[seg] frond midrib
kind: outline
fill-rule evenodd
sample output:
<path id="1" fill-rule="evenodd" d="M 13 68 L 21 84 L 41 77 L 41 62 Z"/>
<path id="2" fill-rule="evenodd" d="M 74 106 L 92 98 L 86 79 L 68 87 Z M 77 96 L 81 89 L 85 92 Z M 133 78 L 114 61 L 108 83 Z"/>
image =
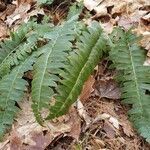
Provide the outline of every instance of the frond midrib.
<path id="1" fill-rule="evenodd" d="M 131 65 L 133 69 L 131 70 L 133 70 L 134 80 L 136 88 L 136 90 L 139 102 L 141 108 L 140 111 L 141 109 L 141 114 L 143 114 L 143 110 L 142 103 L 141 99 L 143 99 L 141 97 L 140 90 L 137 77 L 136 69 L 134 68 L 136 68 L 134 64 L 133 58 L 133 54 L 131 53 L 132 51 L 130 46 L 127 42 L 127 44 L 129 51 L 131 63 Z"/>
<path id="2" fill-rule="evenodd" d="M 40 88 L 38 96 L 38 104 L 37 108 L 38 106 L 38 111 L 40 111 L 40 105 L 39 104 L 41 100 L 41 95 L 42 85 L 44 78 L 47 67 L 49 59 L 49 57 L 53 51 L 56 44 L 60 36 L 58 32 L 57 35 L 57 36 L 51 48 L 51 50 L 50 50 L 46 58 L 46 63 L 42 76 L 40 84 Z M 62 31 L 62 27 L 61 30 L 59 30 L 60 33 Z M 44 55 L 47 54 L 46 52 L 45 54 L 42 55 Z"/>

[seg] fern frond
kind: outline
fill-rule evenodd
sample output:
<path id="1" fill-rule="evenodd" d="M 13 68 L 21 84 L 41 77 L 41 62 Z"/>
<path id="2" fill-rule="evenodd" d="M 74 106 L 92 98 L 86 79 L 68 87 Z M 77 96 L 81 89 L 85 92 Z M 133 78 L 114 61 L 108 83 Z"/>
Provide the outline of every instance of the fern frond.
<path id="1" fill-rule="evenodd" d="M 21 60 L 25 58 L 25 56 L 32 52 L 32 51 L 34 48 L 37 40 L 35 35 L 31 35 L 33 36 L 27 38 L 29 32 L 32 31 L 33 25 L 34 23 L 32 22 L 30 23 L 29 23 L 20 27 L 17 31 L 11 34 L 11 39 L 0 43 L 0 53 L 1 51 L 0 60 L 0 77 L 2 77 L 8 73 L 9 73 L 11 67 L 17 65 L 20 61 Z"/>
<path id="2" fill-rule="evenodd" d="M 10 127 L 13 122 L 14 117 L 18 109 L 15 105 L 15 102 L 17 102 L 21 100 L 23 97 L 25 89 L 26 91 L 26 86 L 28 85 L 27 81 L 25 81 L 22 77 L 25 71 L 32 70 L 32 65 L 35 60 L 35 57 L 33 56 L 29 56 L 31 57 L 28 57 L 18 66 L 13 69 L 9 75 L 4 76 L 0 82 L 0 138 L 2 138 L 7 129 Z"/>
<path id="3" fill-rule="evenodd" d="M 121 29 L 115 29 L 112 35 L 113 46 L 110 55 L 111 60 L 113 61 L 117 69 L 118 69 L 122 76 L 119 80 L 121 81 L 122 87 L 122 96 L 123 102 L 128 104 L 132 104 L 132 108 L 129 112 L 130 119 L 132 120 L 135 127 L 137 128 L 138 132 L 150 142 L 150 95 L 146 94 L 146 93 L 150 88 L 150 67 L 146 66 L 142 66 L 145 60 L 145 53 L 143 49 L 138 46 L 137 41 L 137 37 L 130 32 L 131 31 L 125 32 Z"/>
<path id="4" fill-rule="evenodd" d="M 59 74 L 61 68 L 64 68 L 64 63 L 68 54 L 71 50 L 72 44 L 70 41 L 74 40 L 75 36 L 74 37 L 76 25 L 77 24 L 73 21 L 69 21 L 60 26 L 55 27 L 51 32 L 47 33 L 43 36 L 47 39 L 49 39 L 49 43 L 43 47 L 43 52 L 37 60 L 34 66 L 34 75 L 32 83 L 32 96 L 33 106 L 32 104 L 33 111 L 37 120 L 41 125 L 42 123 L 42 118 L 40 112 L 43 108 L 48 108 L 50 99 L 51 99 L 54 93 L 52 88 L 57 86 L 56 82 L 60 81 L 59 80 L 58 76 L 55 74 Z"/>
<path id="5" fill-rule="evenodd" d="M 72 104 L 76 101 L 82 89 L 82 86 L 94 69 L 94 68 L 98 63 L 100 58 L 102 58 L 103 54 L 103 53 L 106 49 L 105 39 L 104 39 L 102 30 L 98 23 L 94 21 L 90 27 L 88 27 L 88 31 L 83 32 L 79 42 L 78 41 L 77 46 L 79 50 L 76 51 L 76 53 L 72 54 L 67 65 L 65 66 L 64 71 L 60 76 L 64 79 L 61 81 L 61 85 L 58 86 L 58 94 L 55 98 L 56 100 L 55 105 L 51 106 L 50 109 L 50 113 L 47 119 L 52 119 L 56 117 L 60 116 L 66 113 L 71 105 Z"/>
<path id="6" fill-rule="evenodd" d="M 47 4 L 52 4 L 54 0 L 37 0 L 38 5 Z"/>
<path id="7" fill-rule="evenodd" d="M 79 14 L 80 15 L 82 11 L 84 6 L 82 1 L 80 2 L 76 2 L 71 5 L 69 9 L 68 15 L 67 16 L 67 20 L 71 19 L 73 16 L 78 16 L 79 18 Z"/>

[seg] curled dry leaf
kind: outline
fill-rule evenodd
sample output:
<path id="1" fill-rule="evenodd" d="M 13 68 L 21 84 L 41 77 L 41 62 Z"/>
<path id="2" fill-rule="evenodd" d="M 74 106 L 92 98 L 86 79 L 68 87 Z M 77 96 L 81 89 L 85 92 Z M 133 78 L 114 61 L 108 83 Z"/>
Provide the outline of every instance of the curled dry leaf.
<path id="1" fill-rule="evenodd" d="M 91 123 L 91 119 L 88 115 L 85 109 L 85 108 L 80 100 L 78 99 L 76 104 L 78 113 L 79 113 L 79 116 L 84 119 L 85 122 L 87 126 Z"/>
<path id="2" fill-rule="evenodd" d="M 119 90 L 118 86 L 115 81 L 110 79 L 111 80 L 100 80 L 97 84 L 96 82 L 95 91 L 96 96 L 99 96 L 101 98 L 106 97 L 104 98 L 113 99 L 120 99 L 121 95 L 120 88 Z"/>

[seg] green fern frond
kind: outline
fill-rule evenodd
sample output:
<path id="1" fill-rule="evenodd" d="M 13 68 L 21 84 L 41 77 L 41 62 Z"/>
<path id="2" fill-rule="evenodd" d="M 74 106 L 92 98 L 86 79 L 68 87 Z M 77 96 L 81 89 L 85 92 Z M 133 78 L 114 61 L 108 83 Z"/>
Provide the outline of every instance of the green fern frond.
<path id="1" fill-rule="evenodd" d="M 84 6 L 82 1 L 80 2 L 76 2 L 71 5 L 69 9 L 68 15 L 67 16 L 67 20 L 71 19 L 73 16 L 78 16 L 79 18 L 79 14 L 80 15 L 82 11 Z"/>
<path id="2" fill-rule="evenodd" d="M 37 0 L 38 5 L 47 4 L 52 4 L 54 0 Z"/>
<path id="3" fill-rule="evenodd" d="M 69 20 L 69 21 L 60 26 L 55 27 L 51 32 L 47 33 L 43 36 L 47 39 L 49 39 L 49 43 L 42 48 L 43 54 L 42 53 L 38 59 L 37 57 L 37 60 L 34 66 L 34 75 L 32 83 L 32 99 L 33 103 L 32 108 L 37 120 L 41 125 L 42 123 L 42 118 L 40 112 L 43 108 L 48 108 L 49 106 L 49 102 L 52 97 L 54 93 L 52 88 L 56 87 L 56 82 L 60 81 L 59 80 L 58 76 L 55 74 L 59 74 L 61 68 L 64 68 L 64 62 L 66 61 L 68 53 L 71 51 L 72 43 L 69 41 L 73 41 L 75 37 L 76 27 L 76 23 L 73 21 Z"/>
<path id="4" fill-rule="evenodd" d="M 137 128 L 138 132 L 150 142 L 150 95 L 146 94 L 146 93 L 150 88 L 150 67 L 146 66 L 142 66 L 145 60 L 145 53 L 143 49 L 138 46 L 137 41 L 137 37 L 130 32 L 131 31 L 125 32 L 121 29 L 116 29 L 112 34 L 112 41 L 114 45 L 111 49 L 110 56 L 111 60 L 112 60 L 122 76 L 120 79 L 122 86 L 122 96 L 123 102 L 128 104 L 132 104 L 132 108 L 129 112 L 130 119 L 132 120 L 135 127 Z"/>
<path id="5" fill-rule="evenodd" d="M 2 77 L 8 73 L 9 73 L 11 67 L 12 67 L 19 64 L 17 63 L 21 62 L 19 61 L 25 58 L 25 56 L 32 52 L 32 51 L 34 48 L 37 40 L 35 35 L 32 35 L 31 37 L 28 35 L 31 30 L 32 32 L 33 25 L 34 23 L 32 22 L 30 23 L 29 23 L 20 27 L 17 31 L 11 34 L 11 39 L 0 43 L 0 53 L 1 51 L 0 60 L 0 77 Z M 30 37 L 27 37 L 28 36 Z"/>
<path id="6" fill-rule="evenodd" d="M 16 112 L 19 109 L 15 106 L 15 102 L 21 101 L 20 100 L 23 98 L 24 94 L 25 89 L 26 91 L 26 86 L 28 85 L 27 81 L 25 81 L 22 77 L 26 71 L 31 70 L 32 70 L 32 65 L 35 60 L 35 57 L 33 56 L 29 56 L 31 57 L 28 57 L 18 66 L 13 69 L 9 75 L 4 76 L 0 82 L 0 140 L 3 136 L 3 135 L 6 131 L 11 125 L 15 116 Z"/>
<path id="7" fill-rule="evenodd" d="M 52 119 L 56 117 L 60 116 L 66 113 L 71 105 L 72 104 L 76 101 L 82 89 L 84 83 L 87 79 L 94 69 L 94 68 L 98 63 L 100 58 L 102 58 L 103 54 L 106 49 L 105 39 L 104 39 L 102 30 L 98 23 L 94 21 L 90 27 L 88 27 L 88 30 L 83 32 L 79 42 L 78 41 L 77 46 L 79 50 L 76 51 L 76 53 L 72 54 L 67 65 L 65 66 L 64 71 L 60 76 L 64 79 L 61 81 L 61 85 L 58 86 L 58 95 L 54 97 L 56 100 L 55 105 L 51 106 L 50 109 L 50 113 L 47 119 Z"/>

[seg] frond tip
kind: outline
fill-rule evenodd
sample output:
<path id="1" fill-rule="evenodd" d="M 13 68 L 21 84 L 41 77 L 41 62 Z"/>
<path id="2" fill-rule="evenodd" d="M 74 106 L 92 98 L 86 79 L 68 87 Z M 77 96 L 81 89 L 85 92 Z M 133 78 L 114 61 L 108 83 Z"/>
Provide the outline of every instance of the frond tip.
<path id="1" fill-rule="evenodd" d="M 113 47 L 111 48 L 110 57 L 121 74 L 122 77 L 120 79 L 122 86 L 122 96 L 123 102 L 128 104 L 132 104 L 132 108 L 129 112 L 129 115 L 131 120 L 138 131 L 138 132 L 150 142 L 150 95 L 146 94 L 146 93 L 150 88 L 150 67 L 146 66 L 142 66 L 145 60 L 145 55 L 144 50 L 143 50 L 138 46 L 137 41 L 137 37 L 130 32 L 131 31 L 125 32 L 121 29 L 116 28 L 112 34 Z"/>
<path id="2" fill-rule="evenodd" d="M 50 113 L 47 119 L 52 119 L 56 117 L 60 116 L 66 113 L 71 105 L 72 104 L 76 101 L 82 89 L 82 86 L 94 69 L 94 67 L 98 64 L 99 60 L 103 55 L 103 53 L 106 48 L 105 40 L 103 36 L 102 35 L 103 33 L 101 28 L 97 22 L 93 22 L 91 26 L 87 28 L 89 29 L 88 30 L 83 32 L 79 42 L 77 44 L 78 49 L 75 54 L 74 52 L 71 56 L 68 63 L 64 69 L 63 74 L 62 72 L 61 76 L 63 79 L 58 87 L 58 94 L 55 98 L 56 100 L 55 105 L 51 106 L 50 109 Z"/>

